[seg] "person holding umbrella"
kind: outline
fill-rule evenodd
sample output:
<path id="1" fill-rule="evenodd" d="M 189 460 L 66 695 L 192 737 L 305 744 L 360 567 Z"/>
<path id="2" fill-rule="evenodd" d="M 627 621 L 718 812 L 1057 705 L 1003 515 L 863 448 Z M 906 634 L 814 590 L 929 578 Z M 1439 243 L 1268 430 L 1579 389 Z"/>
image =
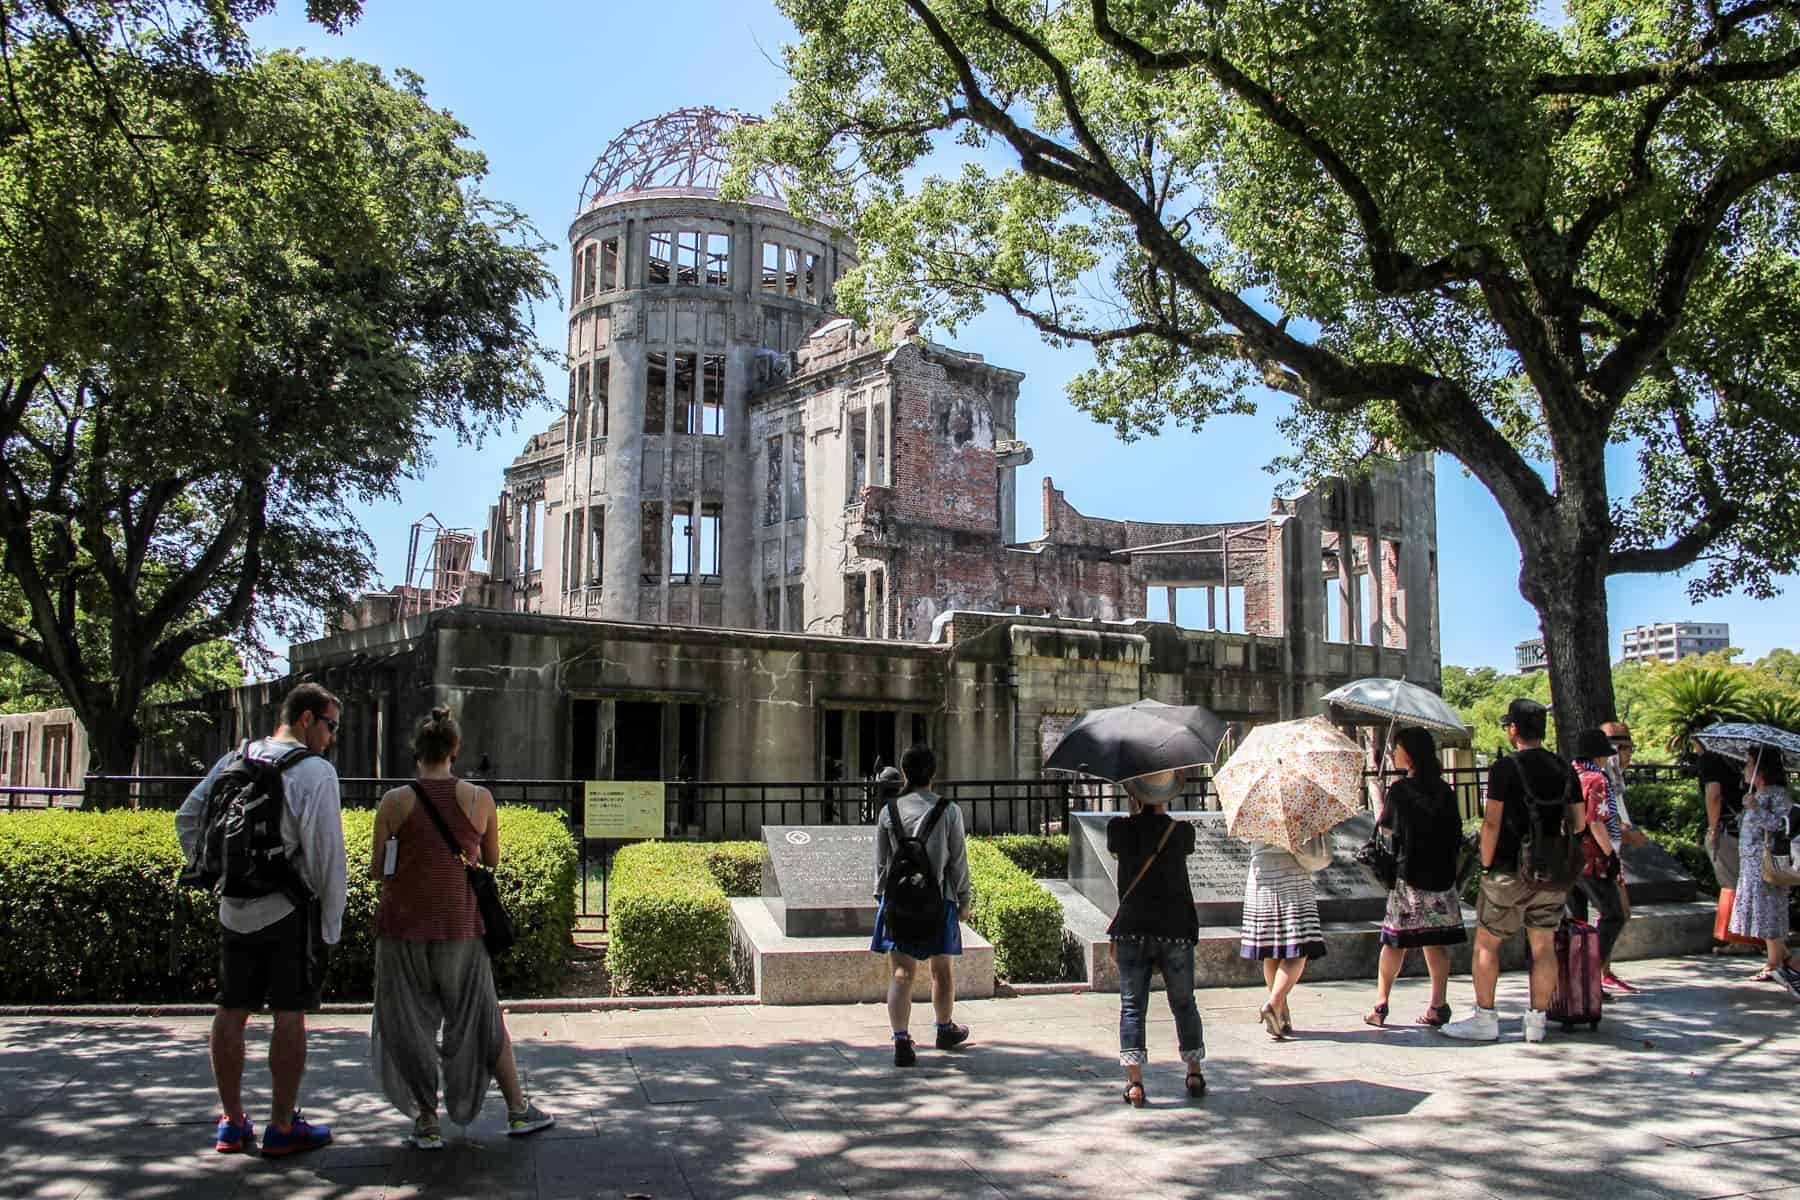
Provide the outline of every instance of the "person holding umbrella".
<path id="1" fill-rule="evenodd" d="M 1324 834 L 1354 815 L 1362 780 L 1362 750 L 1321 716 L 1256 727 L 1214 779 L 1230 834 L 1252 843 L 1243 909 L 1240 957 L 1261 961 L 1267 993 L 1258 1017 L 1271 1037 L 1282 1040 L 1294 1029 L 1288 1001 L 1310 958 L 1325 957 L 1326 949 L 1311 874 L 1331 861 Z"/>
<path id="2" fill-rule="evenodd" d="M 1386 1025 L 1392 988 L 1410 948 L 1421 948 L 1431 982 L 1431 1002 L 1415 1023 L 1440 1028 L 1452 1017 L 1447 995 L 1450 966 L 1448 947 L 1466 940 L 1456 882 L 1456 862 L 1461 843 L 1461 822 L 1455 794 L 1444 780 L 1432 735 L 1421 727 L 1406 727 L 1394 732 L 1393 763 L 1407 776 L 1390 786 L 1378 824 L 1390 832 L 1398 867 L 1380 937 L 1377 1002 L 1363 1020 L 1374 1027 Z"/>
<path id="3" fill-rule="evenodd" d="M 1767 966 L 1760 977 L 1780 984 L 1800 1000 L 1800 970 L 1796 969 L 1788 952 L 1790 888 L 1771 885 L 1762 875 L 1764 845 L 1772 838 L 1786 837 L 1791 801 L 1787 791 L 1787 773 L 1780 749 L 1759 745 L 1748 754 L 1743 774 L 1748 788 L 1740 821 L 1740 878 L 1728 929 L 1734 934 L 1763 939 L 1767 952 Z"/>
<path id="4" fill-rule="evenodd" d="M 1108 930 L 1120 979 L 1120 1062 L 1128 1075 L 1124 1101 L 1140 1108 L 1146 1102 L 1142 1071 L 1147 1059 L 1145 1025 L 1152 971 L 1159 968 L 1165 981 L 1167 1001 L 1175 1021 L 1180 1057 L 1186 1065 L 1185 1087 L 1190 1097 L 1201 1098 L 1207 1089 L 1200 1065 L 1205 1057 L 1202 1022 L 1194 997 L 1194 949 L 1198 935 L 1198 921 L 1185 860 L 1195 849 L 1195 826 L 1169 817 L 1167 807 L 1181 792 L 1185 772 L 1178 769 L 1132 779 L 1123 783 L 1133 807 L 1132 816 L 1115 818 L 1107 824 L 1107 848 L 1119 861 L 1119 909 Z"/>

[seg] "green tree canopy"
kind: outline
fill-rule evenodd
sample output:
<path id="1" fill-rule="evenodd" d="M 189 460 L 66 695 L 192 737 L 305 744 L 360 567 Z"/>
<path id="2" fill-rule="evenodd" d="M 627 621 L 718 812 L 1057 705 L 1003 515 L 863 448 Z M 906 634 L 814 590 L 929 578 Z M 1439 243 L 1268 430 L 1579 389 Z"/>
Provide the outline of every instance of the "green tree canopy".
<path id="1" fill-rule="evenodd" d="M 458 121 L 428 105 L 419 79 L 351 62 L 248 54 L 234 22 L 268 5 L 220 2 L 181 26 L 139 25 L 129 41 L 112 26 L 83 24 L 60 6 L 7 8 L 0 113 L 0 517 L 0 648 L 53 678 L 88 730 L 100 769 L 127 771 L 140 736 L 134 717 L 152 686 L 178 672 L 195 647 L 269 627 L 291 637 L 311 628 L 318 608 L 366 583 L 371 550 L 345 506 L 393 494 L 398 479 L 424 465 L 430 437 L 444 428 L 471 439 L 543 395 L 527 305 L 552 287 L 535 234 L 515 211 L 480 194 L 485 162 Z M 354 14 L 356 5 L 313 0 L 310 11 L 329 20 Z M 74 11 L 143 16 L 151 6 L 98 5 Z"/>
<path id="2" fill-rule="evenodd" d="M 1257 386 L 1290 396 L 1294 466 L 1311 476 L 1354 470 L 1381 456 L 1433 449 L 1456 457 L 1496 498 L 1520 546 L 1520 592 L 1540 613 L 1563 734 L 1614 716 L 1606 612 L 1608 576 L 1695 568 L 1694 591 L 1767 593 L 1800 563 L 1800 281 L 1794 179 L 1800 167 L 1800 5 L 1753 0 L 1700 4 L 1637 0 L 1572 0 L 1556 26 L 1523 1 L 1087 0 L 1051 6 L 1022 0 L 777 0 L 802 37 L 785 55 L 793 86 L 770 123 L 745 131 L 741 162 L 774 161 L 797 173 L 796 205 L 848 217 L 864 258 L 838 295 L 855 316 L 900 312 L 955 324 L 994 302 L 1019 314 L 1053 344 L 1090 343 L 1098 364 L 1071 384 L 1073 402 L 1127 436 L 1250 409 Z M 1636 488 L 1616 491 L 1604 456 L 1620 441 L 1637 450 Z M 961 173 L 925 176 L 937 151 L 961 151 Z"/>

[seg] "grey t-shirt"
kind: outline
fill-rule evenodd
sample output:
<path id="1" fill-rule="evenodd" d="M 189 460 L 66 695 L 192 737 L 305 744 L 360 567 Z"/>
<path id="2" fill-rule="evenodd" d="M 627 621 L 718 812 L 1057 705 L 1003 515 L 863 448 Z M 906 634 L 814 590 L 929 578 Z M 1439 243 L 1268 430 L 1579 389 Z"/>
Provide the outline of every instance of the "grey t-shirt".
<path id="1" fill-rule="evenodd" d="M 972 907 L 963 818 L 958 804 L 950 803 L 926 839 L 927 854 L 938 873 L 944 896 L 955 899 L 960 913 L 967 914 Z M 883 803 L 877 821 L 874 895 L 881 896 L 887 866 L 895 847 L 888 807 Z M 926 791 L 914 791 L 898 797 L 895 803 L 908 833 L 916 830 L 940 797 Z"/>
<path id="2" fill-rule="evenodd" d="M 284 847 L 301 878 L 320 901 L 322 940 L 329 945 L 339 942 L 348 886 L 338 776 L 332 764 L 315 755 L 293 765 L 283 774 L 284 806 L 281 824 Z M 220 898 L 220 925 L 236 933 L 251 933 L 280 921 L 294 911 L 294 904 L 279 893 L 253 899 Z M 176 814 L 176 829 L 184 854 L 191 857 L 199 836 L 206 794 L 235 751 L 222 757 L 188 796 Z M 297 743 L 261 738 L 250 745 L 250 755 L 264 761 L 277 761 Z"/>

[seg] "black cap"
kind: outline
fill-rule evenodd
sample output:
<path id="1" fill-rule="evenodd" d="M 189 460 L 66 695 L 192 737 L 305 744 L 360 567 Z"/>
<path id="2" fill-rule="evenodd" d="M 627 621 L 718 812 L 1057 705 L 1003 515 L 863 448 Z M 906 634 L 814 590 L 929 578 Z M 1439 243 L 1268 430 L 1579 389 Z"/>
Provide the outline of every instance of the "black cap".
<path id="1" fill-rule="evenodd" d="M 1543 720 L 1550 710 L 1547 706 L 1527 698 L 1515 698 L 1509 704 L 1502 721 L 1503 726 L 1517 723 L 1522 719 L 1529 720 L 1533 718 Z"/>
<path id="2" fill-rule="evenodd" d="M 1598 760 L 1611 757 L 1615 752 L 1611 738 L 1600 728 L 1591 728 L 1578 731 L 1574 741 L 1573 757 L 1581 759 Z"/>

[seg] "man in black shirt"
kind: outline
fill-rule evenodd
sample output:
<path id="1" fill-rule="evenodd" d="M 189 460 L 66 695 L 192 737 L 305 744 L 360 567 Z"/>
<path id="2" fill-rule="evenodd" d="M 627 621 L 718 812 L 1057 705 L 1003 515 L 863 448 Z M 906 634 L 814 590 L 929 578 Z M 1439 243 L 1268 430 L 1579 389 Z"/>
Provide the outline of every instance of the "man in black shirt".
<path id="1" fill-rule="evenodd" d="M 1499 1038 L 1499 1018 L 1495 1008 L 1501 943 L 1524 928 L 1531 951 L 1530 1009 L 1524 1016 L 1525 1041 L 1543 1041 L 1557 976 L 1553 939 L 1568 892 L 1535 890 L 1518 876 L 1520 843 L 1528 827 L 1530 802 L 1554 804 L 1559 798 L 1568 809 L 1567 829 L 1578 835 L 1585 827 L 1585 813 L 1579 781 L 1569 764 L 1543 747 L 1548 709 L 1532 700 L 1514 699 L 1501 722 L 1516 753 L 1498 760 L 1489 770 L 1481 843 L 1482 874 L 1472 966 L 1475 1008 L 1469 1017 L 1443 1027 L 1445 1035 L 1462 1040 L 1493 1041 Z"/>
<path id="2" fill-rule="evenodd" d="M 1707 815 L 1708 827 L 1706 843 L 1721 889 L 1735 890 L 1739 880 L 1739 824 L 1745 791 L 1742 766 L 1714 752 L 1702 751 L 1695 761 L 1702 801 Z"/>

